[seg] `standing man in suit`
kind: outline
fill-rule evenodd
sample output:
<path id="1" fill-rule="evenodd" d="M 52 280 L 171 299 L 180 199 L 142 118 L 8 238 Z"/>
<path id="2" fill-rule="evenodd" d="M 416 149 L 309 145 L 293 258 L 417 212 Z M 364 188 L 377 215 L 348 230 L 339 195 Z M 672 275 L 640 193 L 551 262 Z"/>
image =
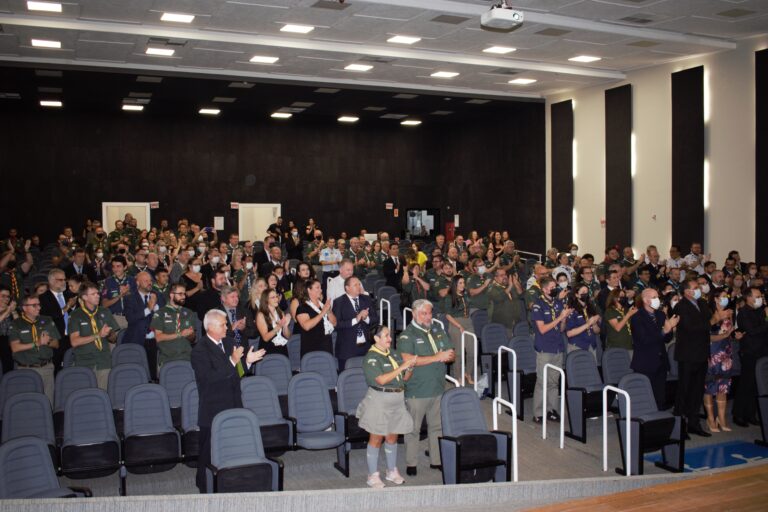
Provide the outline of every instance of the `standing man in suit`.
<path id="1" fill-rule="evenodd" d="M 243 346 L 235 346 L 234 340 L 226 337 L 227 327 L 227 314 L 220 310 L 214 308 L 205 314 L 203 324 L 206 334 L 197 343 L 192 351 L 191 360 L 199 395 L 198 424 L 200 429 L 196 484 L 201 493 L 207 493 L 209 488 L 206 476 L 206 470 L 211 458 L 210 446 L 212 421 L 219 412 L 229 409 L 242 407 L 240 388 L 240 378 L 246 369 L 250 371 L 252 364 L 260 360 L 264 354 L 264 350 L 254 351 L 252 346 L 245 356 Z"/>
<path id="2" fill-rule="evenodd" d="M 48 290 L 39 296 L 41 308 L 40 314 L 51 318 L 61 336 L 58 347 L 54 352 L 53 360 L 55 373 L 59 371 L 63 360 L 64 353 L 71 347 L 67 329 L 69 318 L 69 314 L 77 305 L 77 296 L 72 297 L 68 300 L 65 298 L 66 280 L 64 271 L 60 269 L 52 269 L 48 274 Z"/>
<path id="3" fill-rule="evenodd" d="M 239 304 L 240 291 L 235 287 L 231 286 L 225 286 L 221 289 L 220 298 L 220 303 L 217 309 L 224 311 L 227 317 L 227 337 L 234 339 L 237 345 L 243 344 L 247 345 L 249 339 L 257 338 L 257 331 L 253 319 L 247 312 L 246 308 Z"/>
<path id="4" fill-rule="evenodd" d="M 68 279 L 73 276 L 77 275 L 90 282 L 96 283 L 98 279 L 95 271 L 93 267 L 89 265 L 86 265 L 85 258 L 86 260 L 86 254 L 85 249 L 79 247 L 73 250 L 73 254 L 72 261 L 65 269 L 66 278 Z"/>
<path id="5" fill-rule="evenodd" d="M 702 406 L 704 387 L 710 351 L 710 322 L 712 315 L 706 301 L 702 300 L 698 282 L 694 277 L 683 283 L 683 297 L 674 309 L 673 314 L 679 317 L 676 338 L 675 358 L 678 363 L 678 386 L 674 413 L 687 419 L 687 432 L 704 437 L 712 436 L 702 428 L 699 419 L 699 412 Z"/>
<path id="6" fill-rule="evenodd" d="M 337 336 L 335 355 L 339 362 L 339 371 L 344 370 L 347 359 L 358 356 L 362 356 L 366 354 L 371 344 L 370 328 L 378 323 L 378 315 L 371 299 L 362 293 L 362 285 L 358 277 L 348 276 L 344 283 L 345 293 L 333 301 L 333 313 L 337 320 L 336 328 Z"/>
<path id="7" fill-rule="evenodd" d="M 209 310 L 219 308 L 221 301 L 221 291 L 227 284 L 226 271 L 219 267 L 213 274 L 206 286 L 206 290 L 199 294 L 197 301 L 197 313 L 200 320 L 202 321 L 205 315 Z"/>
<path id="8" fill-rule="evenodd" d="M 745 306 L 740 309 L 737 316 L 738 329 L 744 333 L 740 343 L 741 375 L 734 402 L 732 412 L 734 423 L 742 427 L 747 427 L 749 423 L 757 425 L 759 421 L 756 415 L 756 400 L 757 394 L 756 373 L 756 364 L 758 359 L 768 354 L 768 322 L 766 318 L 764 299 L 760 288 L 752 285 L 745 294 Z"/>
<path id="9" fill-rule="evenodd" d="M 386 280 L 386 285 L 394 287 L 398 292 L 402 291 L 402 286 L 403 266 L 399 256 L 399 246 L 395 241 L 390 245 L 389 258 L 385 259 L 382 264 L 382 270 Z"/>
<path id="10" fill-rule="evenodd" d="M 151 380 L 157 380 L 157 344 L 154 331 L 151 330 L 151 323 L 154 313 L 165 305 L 164 299 L 152 291 L 152 278 L 148 272 L 140 272 L 136 277 L 137 293 L 131 293 L 124 298 L 125 313 L 128 325 L 122 343 L 133 343 L 143 346 L 147 353 L 150 375 Z"/>

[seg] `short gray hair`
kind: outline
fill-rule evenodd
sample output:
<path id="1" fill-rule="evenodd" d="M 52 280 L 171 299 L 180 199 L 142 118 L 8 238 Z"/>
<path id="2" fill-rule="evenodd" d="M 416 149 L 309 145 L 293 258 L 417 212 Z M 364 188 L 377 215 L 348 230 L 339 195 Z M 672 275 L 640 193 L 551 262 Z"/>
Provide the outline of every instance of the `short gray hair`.
<path id="1" fill-rule="evenodd" d="M 53 268 L 55 269 L 50 270 L 47 277 L 49 283 L 52 283 L 55 279 L 57 275 L 65 275 L 65 272 L 62 270 L 57 268 Z"/>
<path id="2" fill-rule="evenodd" d="M 225 312 L 219 309 L 210 309 L 205 315 L 203 320 L 203 324 L 204 328 L 207 332 L 210 325 L 218 316 L 221 319 L 226 323 L 227 319 L 227 316 Z"/>
<path id="3" fill-rule="evenodd" d="M 238 293 L 239 291 L 236 287 L 232 286 L 225 286 L 221 288 L 220 296 L 221 298 L 225 298 L 227 296 L 232 293 Z"/>
<path id="4" fill-rule="evenodd" d="M 417 300 L 413 302 L 412 307 L 414 314 L 426 308 L 426 307 L 433 308 L 433 305 L 429 300 L 425 299 L 417 299 Z"/>

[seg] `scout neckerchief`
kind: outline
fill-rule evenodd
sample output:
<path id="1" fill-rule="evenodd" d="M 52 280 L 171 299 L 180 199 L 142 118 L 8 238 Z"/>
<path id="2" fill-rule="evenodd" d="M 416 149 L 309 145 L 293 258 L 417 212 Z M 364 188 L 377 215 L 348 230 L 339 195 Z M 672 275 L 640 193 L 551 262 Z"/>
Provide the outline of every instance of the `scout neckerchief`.
<path id="1" fill-rule="evenodd" d="M 412 324 L 417 328 L 421 330 L 426 333 L 429 341 L 433 350 L 434 354 L 437 354 L 438 352 L 437 344 L 431 334 L 430 330 L 425 329 L 420 326 L 417 322 L 413 321 Z"/>
<path id="2" fill-rule="evenodd" d="M 582 307 L 582 312 L 585 322 L 585 323 L 589 320 L 588 313 L 586 302 L 583 308 Z M 592 336 L 592 330 L 590 325 L 587 330 L 588 335 Z"/>
<path id="3" fill-rule="evenodd" d="M 13 271 L 8 272 L 10 278 L 11 284 L 11 291 L 13 300 L 14 300 L 20 297 L 20 293 L 19 289 L 18 282 L 15 271 L 11 270 Z"/>
<path id="4" fill-rule="evenodd" d="M 511 301 L 512 299 L 511 295 L 507 290 L 507 289 L 504 285 L 500 284 L 494 280 L 492 284 L 497 287 L 503 290 L 504 290 L 505 296 L 506 294 Z"/>
<path id="5" fill-rule="evenodd" d="M 86 308 L 84 302 L 81 301 L 81 310 L 87 315 L 90 320 L 91 327 L 95 338 L 94 342 L 96 347 L 100 352 L 102 349 L 102 343 L 101 338 L 99 334 L 99 330 L 96 319 L 96 312 L 98 312 L 98 308 L 92 313 Z"/>
<path id="6" fill-rule="evenodd" d="M 37 349 L 38 347 L 38 343 L 39 339 L 36 326 L 36 322 L 30 319 L 24 314 L 22 312 L 21 318 L 26 322 L 30 324 L 32 338 L 33 342 L 33 346 Z"/>
<path id="7" fill-rule="evenodd" d="M 391 354 L 391 351 L 389 350 L 385 352 L 379 349 L 373 344 L 369 350 L 370 351 L 376 353 L 388 358 L 394 369 L 397 370 L 399 367 L 399 365 Z M 401 382 L 401 374 L 396 375 L 398 382 Z"/>
<path id="8" fill-rule="evenodd" d="M 548 307 L 550 311 L 551 315 L 551 320 L 554 321 L 558 318 L 557 317 L 555 306 L 555 302 L 554 299 L 550 302 L 547 295 L 542 292 L 542 298 L 544 302 Z M 555 330 L 560 330 L 559 324 L 555 326 Z"/>
<path id="9" fill-rule="evenodd" d="M 624 319 L 624 308 L 620 305 L 616 305 L 612 307 L 621 314 L 620 319 Z M 629 334 L 631 335 L 631 326 L 629 322 L 628 322 L 624 324 Z"/>

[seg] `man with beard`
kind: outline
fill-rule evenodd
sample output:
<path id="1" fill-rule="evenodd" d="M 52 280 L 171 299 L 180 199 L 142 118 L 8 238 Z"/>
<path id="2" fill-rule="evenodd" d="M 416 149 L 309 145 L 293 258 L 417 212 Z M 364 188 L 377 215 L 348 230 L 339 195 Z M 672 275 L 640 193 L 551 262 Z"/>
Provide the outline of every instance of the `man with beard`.
<path id="1" fill-rule="evenodd" d="M 190 361 L 192 347 L 191 343 L 195 341 L 195 313 L 184 307 L 186 296 L 185 286 L 181 284 L 171 285 L 169 303 L 154 313 L 150 326 L 155 334 L 159 353 L 158 362 L 161 367 L 167 362 L 177 360 Z"/>

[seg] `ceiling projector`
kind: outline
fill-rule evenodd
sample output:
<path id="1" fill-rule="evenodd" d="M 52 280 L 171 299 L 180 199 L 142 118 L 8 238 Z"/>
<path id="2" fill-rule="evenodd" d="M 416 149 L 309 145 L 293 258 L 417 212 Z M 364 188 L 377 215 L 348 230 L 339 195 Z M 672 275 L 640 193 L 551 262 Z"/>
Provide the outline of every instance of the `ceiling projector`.
<path id="1" fill-rule="evenodd" d="M 510 7 L 506 2 L 494 6 L 488 11 L 481 15 L 481 27 L 487 30 L 503 32 L 510 32 L 520 27 L 523 23 L 524 19 L 524 15 L 522 11 Z"/>

